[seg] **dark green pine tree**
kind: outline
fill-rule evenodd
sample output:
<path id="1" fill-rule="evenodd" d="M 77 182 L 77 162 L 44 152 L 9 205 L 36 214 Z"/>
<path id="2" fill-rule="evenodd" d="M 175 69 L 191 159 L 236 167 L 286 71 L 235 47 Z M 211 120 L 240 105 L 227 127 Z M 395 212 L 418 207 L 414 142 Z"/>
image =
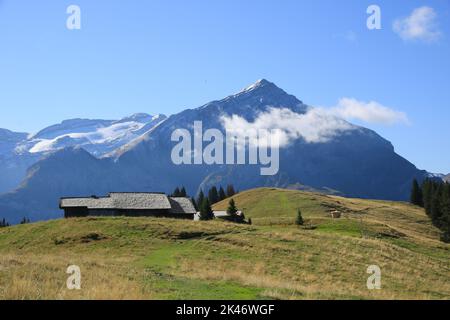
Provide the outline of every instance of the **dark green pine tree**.
<path id="1" fill-rule="evenodd" d="M 220 186 L 219 191 L 219 200 L 221 201 L 227 198 L 226 194 L 222 186 Z"/>
<path id="2" fill-rule="evenodd" d="M 234 199 L 230 199 L 229 204 L 227 209 L 227 213 L 231 215 L 232 216 L 236 215 L 238 211 L 238 210 L 235 203 Z"/>
<path id="3" fill-rule="evenodd" d="M 296 222 L 295 220 L 296 225 L 302 225 L 304 224 L 304 220 L 302 216 L 302 213 L 300 209 L 298 209 L 297 213 Z"/>
<path id="4" fill-rule="evenodd" d="M 231 184 L 227 186 L 226 193 L 227 197 L 231 197 L 235 195 L 236 194 L 233 184 L 232 186 Z"/>
<path id="5" fill-rule="evenodd" d="M 412 187 L 410 199 L 410 202 L 414 205 L 423 207 L 423 200 L 422 191 L 417 180 L 415 178 L 412 184 Z"/>
<path id="6" fill-rule="evenodd" d="M 440 209 L 441 215 L 439 223 L 441 229 L 443 233 L 441 237 L 442 241 L 449 243 L 450 241 L 450 184 L 446 183 L 445 183 L 443 187 L 442 193 L 441 195 L 440 204 L 441 208 Z"/>
<path id="7" fill-rule="evenodd" d="M 196 201 L 194 197 L 193 198 L 192 196 L 191 201 L 196 211 L 199 211 L 199 208 Z"/>
<path id="8" fill-rule="evenodd" d="M 208 198 L 211 205 L 212 205 L 218 202 L 219 200 L 219 195 L 216 187 L 214 186 L 209 190 L 208 194 Z"/>
<path id="9" fill-rule="evenodd" d="M 183 186 L 180 191 L 179 196 L 180 197 L 187 197 L 187 193 L 185 187 Z"/>
<path id="10" fill-rule="evenodd" d="M 428 216 L 431 216 L 431 209 L 432 199 L 434 188 L 435 183 L 430 179 L 427 179 L 423 182 L 422 187 L 422 191 L 424 206 L 426 212 Z"/>
<path id="11" fill-rule="evenodd" d="M 200 207 L 200 220 L 205 221 L 214 219 L 214 215 L 212 210 L 211 205 L 208 198 L 204 198 Z"/>
<path id="12" fill-rule="evenodd" d="M 176 187 L 176 188 L 172 194 L 171 196 L 174 197 L 180 197 L 180 191 L 179 187 Z"/>
<path id="13" fill-rule="evenodd" d="M 203 190 L 200 190 L 199 194 L 198 195 L 197 200 L 196 202 L 199 209 L 199 211 L 205 197 Z"/>
<path id="14" fill-rule="evenodd" d="M 433 224 L 440 228 L 441 214 L 442 216 L 441 207 L 441 194 L 443 191 L 443 184 L 438 184 L 433 187 L 433 190 L 431 200 L 430 216 L 432 220 Z"/>

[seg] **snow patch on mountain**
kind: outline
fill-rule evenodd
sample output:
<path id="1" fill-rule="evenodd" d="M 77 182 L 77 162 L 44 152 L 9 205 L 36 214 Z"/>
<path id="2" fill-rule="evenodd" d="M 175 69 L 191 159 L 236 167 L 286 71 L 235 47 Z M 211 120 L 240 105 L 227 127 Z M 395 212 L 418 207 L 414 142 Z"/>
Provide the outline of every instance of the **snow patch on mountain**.
<path id="1" fill-rule="evenodd" d="M 23 143 L 18 145 L 16 149 L 17 152 L 42 153 L 52 152 L 73 146 L 83 147 L 93 155 L 100 157 L 111 151 L 124 145 L 143 134 L 166 119 L 166 116 L 162 115 L 151 116 L 146 114 L 136 114 L 118 121 L 77 119 L 65 121 L 60 124 L 45 129 Z"/>
<path id="2" fill-rule="evenodd" d="M 125 122 L 123 123 L 119 123 L 106 127 L 97 129 L 91 132 L 78 132 L 65 134 L 52 139 L 34 139 L 33 142 L 38 142 L 28 151 L 32 153 L 54 151 L 52 150 L 60 149 L 73 142 L 78 145 L 89 144 L 97 144 L 97 145 L 110 143 L 119 139 L 125 139 L 134 134 L 132 133 L 143 128 L 146 124 L 135 122 Z"/>
<path id="3" fill-rule="evenodd" d="M 153 116 L 143 113 L 138 113 L 119 120 L 77 119 L 66 120 L 58 124 L 50 126 L 34 134 L 12 132 L 5 129 L 0 129 L 0 178 L 0 194 L 10 191 L 17 187 L 26 176 L 28 168 L 51 153 L 70 147 L 79 147 L 84 149 L 92 155 L 99 158 L 106 157 L 111 153 L 148 132 L 165 121 L 167 117 L 161 114 Z"/>

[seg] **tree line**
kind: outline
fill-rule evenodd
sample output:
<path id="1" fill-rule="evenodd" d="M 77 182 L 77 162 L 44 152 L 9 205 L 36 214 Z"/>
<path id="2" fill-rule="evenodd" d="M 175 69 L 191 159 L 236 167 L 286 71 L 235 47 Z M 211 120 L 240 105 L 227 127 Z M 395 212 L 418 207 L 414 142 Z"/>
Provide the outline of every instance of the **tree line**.
<path id="1" fill-rule="evenodd" d="M 425 179 L 420 185 L 417 180 L 414 179 L 411 190 L 410 202 L 413 204 L 424 208 L 426 213 L 431 219 L 433 224 L 443 232 L 441 238 L 442 241 L 449 243 L 450 241 L 450 184 L 447 182 L 439 181 L 432 179 Z"/>
<path id="2" fill-rule="evenodd" d="M 204 190 L 200 190 L 197 198 L 192 197 L 191 200 L 195 208 L 200 214 L 200 220 L 210 220 L 214 219 L 214 213 L 213 215 L 212 205 L 233 196 L 237 193 L 233 185 L 229 184 L 225 190 L 221 185 L 218 189 L 216 186 L 212 186 L 205 195 Z M 188 197 L 185 187 L 177 187 L 171 195 L 173 197 Z M 238 210 L 235 206 L 234 200 L 230 200 L 229 209 L 231 215 L 236 214 Z"/>
<path id="3" fill-rule="evenodd" d="M 7 227 L 11 226 L 10 225 L 5 219 L 4 217 L 1 221 L 0 219 L 0 228 Z"/>
<path id="4" fill-rule="evenodd" d="M 0 220 L 0 228 L 9 227 L 10 225 L 10 223 L 5 220 L 7 219 L 3 218 L 4 219 Z M 20 224 L 26 224 L 31 223 L 30 219 L 25 217 L 21 220 Z"/>

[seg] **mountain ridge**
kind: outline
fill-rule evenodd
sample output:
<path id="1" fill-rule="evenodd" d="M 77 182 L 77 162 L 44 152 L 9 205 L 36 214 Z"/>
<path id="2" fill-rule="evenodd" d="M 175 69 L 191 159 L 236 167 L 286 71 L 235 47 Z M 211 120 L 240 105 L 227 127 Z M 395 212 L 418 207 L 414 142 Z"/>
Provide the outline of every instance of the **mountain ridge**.
<path id="1" fill-rule="evenodd" d="M 14 190 L 26 176 L 27 169 L 38 161 L 44 159 L 48 154 L 62 149 L 66 147 L 82 146 L 89 152 L 97 157 L 103 157 L 150 130 L 155 126 L 164 121 L 167 117 L 163 114 L 153 115 L 139 113 L 117 120 L 87 119 L 77 118 L 65 120 L 58 124 L 49 126 L 34 134 L 22 133 L 17 133 L 4 129 L 0 129 L 0 174 L 3 178 L 0 182 L 0 194 Z"/>
<path id="2" fill-rule="evenodd" d="M 295 118 L 308 121 L 310 107 L 270 82 L 263 80 L 238 93 L 171 116 L 138 137 L 110 153 L 104 158 L 88 157 L 77 149 L 67 149 L 68 155 L 57 161 L 58 155 L 38 162 L 29 172 L 21 187 L 14 192 L 0 197 L 0 214 L 9 213 L 10 218 L 28 214 L 32 220 L 41 220 L 62 215 L 57 206 L 59 197 L 98 194 L 104 194 L 111 191 L 154 191 L 171 192 L 177 186 L 184 185 L 192 196 L 201 188 L 206 189 L 213 185 L 233 184 L 240 190 L 262 187 L 298 188 L 303 185 L 315 190 L 334 190 L 343 195 L 352 197 L 397 200 L 406 200 L 409 195 L 410 184 L 414 178 L 422 180 L 427 174 L 396 153 L 392 144 L 372 130 L 352 125 L 352 130 L 336 131 L 326 140 L 318 142 L 308 142 L 301 135 L 280 149 L 280 170 L 275 176 L 261 176 L 259 166 L 249 165 L 174 165 L 170 155 L 175 143 L 171 141 L 172 132 L 177 129 L 192 130 L 193 121 L 202 121 L 204 130 L 217 129 L 224 132 L 223 117 L 237 116 L 251 124 L 274 110 L 282 111 Z M 328 121 L 319 117 L 312 128 Z M 33 195 L 40 195 L 41 202 L 32 201 Z M 44 194 L 40 193 L 41 188 L 50 190 Z"/>

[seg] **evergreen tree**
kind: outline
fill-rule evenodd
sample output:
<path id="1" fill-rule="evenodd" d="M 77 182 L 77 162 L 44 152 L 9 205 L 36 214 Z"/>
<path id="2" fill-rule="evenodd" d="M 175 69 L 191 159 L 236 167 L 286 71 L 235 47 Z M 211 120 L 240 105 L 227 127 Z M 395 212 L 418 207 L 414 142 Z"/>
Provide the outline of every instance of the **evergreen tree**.
<path id="1" fill-rule="evenodd" d="M 219 193 L 219 200 L 221 201 L 227 198 L 226 194 L 222 186 L 220 186 Z"/>
<path id="2" fill-rule="evenodd" d="M 441 207 L 440 212 L 441 210 L 441 215 L 439 223 L 440 227 L 443 232 L 442 236 L 441 237 L 442 241 L 449 243 L 450 241 L 450 184 L 446 183 L 443 187 L 443 189 L 441 195 L 440 203 Z"/>
<path id="3" fill-rule="evenodd" d="M 185 187 L 183 186 L 180 191 L 179 196 L 180 197 L 187 197 L 187 193 Z"/>
<path id="4" fill-rule="evenodd" d="M 205 198 L 205 196 L 202 189 L 201 191 L 200 189 L 199 195 L 198 193 L 197 201 L 196 201 L 198 208 L 199 206 L 199 211 L 201 206 L 202 206 L 204 198 Z"/>
<path id="5" fill-rule="evenodd" d="M 436 226 L 440 227 L 441 213 L 442 215 L 441 208 L 441 199 L 442 185 L 440 184 L 433 188 L 433 192 L 431 200 L 430 216 L 433 222 Z"/>
<path id="6" fill-rule="evenodd" d="M 304 220 L 302 216 L 301 210 L 299 208 L 297 212 L 297 217 L 295 223 L 295 224 L 301 226 L 299 225 L 304 225 Z"/>
<path id="7" fill-rule="evenodd" d="M 432 220 L 433 224 L 442 231 L 441 241 L 450 242 L 450 184 L 431 179 L 426 179 L 422 185 L 422 190 L 424 207 L 427 214 Z"/>
<path id="8" fill-rule="evenodd" d="M 195 199 L 195 198 L 192 197 L 191 200 L 194 207 L 196 211 L 199 211 L 199 208 L 197 203 Z"/>
<path id="9" fill-rule="evenodd" d="M 430 179 L 426 179 L 423 183 L 422 186 L 422 190 L 424 206 L 426 212 L 430 217 L 431 213 L 431 208 L 432 188 L 432 182 Z"/>
<path id="10" fill-rule="evenodd" d="M 30 223 L 30 220 L 28 218 L 24 217 L 21 221 L 20 224 L 26 224 Z"/>
<path id="11" fill-rule="evenodd" d="M 227 197 L 231 197 L 235 195 L 236 194 L 233 185 L 229 184 L 231 185 L 228 185 L 226 189 L 226 193 Z"/>
<path id="12" fill-rule="evenodd" d="M 423 207 L 423 200 L 422 191 L 416 179 L 414 179 L 412 186 L 411 194 L 410 198 L 410 202 L 414 205 Z"/>
<path id="13" fill-rule="evenodd" d="M 214 219 L 214 215 L 212 210 L 211 205 L 208 198 L 204 198 L 200 207 L 200 220 L 205 221 Z"/>
<path id="14" fill-rule="evenodd" d="M 208 194 L 209 201 L 211 205 L 217 203 L 219 201 L 219 197 L 217 189 L 214 185 L 209 191 Z"/>
<path id="15" fill-rule="evenodd" d="M 176 187 L 176 188 L 172 194 L 171 196 L 174 197 L 180 197 L 180 191 L 179 187 Z"/>
<path id="16" fill-rule="evenodd" d="M 229 204 L 227 209 L 227 213 L 231 215 L 231 216 L 235 216 L 237 214 L 238 210 L 235 203 L 234 199 L 230 199 Z"/>
<path id="17" fill-rule="evenodd" d="M 0 222 L 0 228 L 7 227 L 9 227 L 10 226 L 8 222 L 7 222 L 5 218 L 3 218 Z"/>

